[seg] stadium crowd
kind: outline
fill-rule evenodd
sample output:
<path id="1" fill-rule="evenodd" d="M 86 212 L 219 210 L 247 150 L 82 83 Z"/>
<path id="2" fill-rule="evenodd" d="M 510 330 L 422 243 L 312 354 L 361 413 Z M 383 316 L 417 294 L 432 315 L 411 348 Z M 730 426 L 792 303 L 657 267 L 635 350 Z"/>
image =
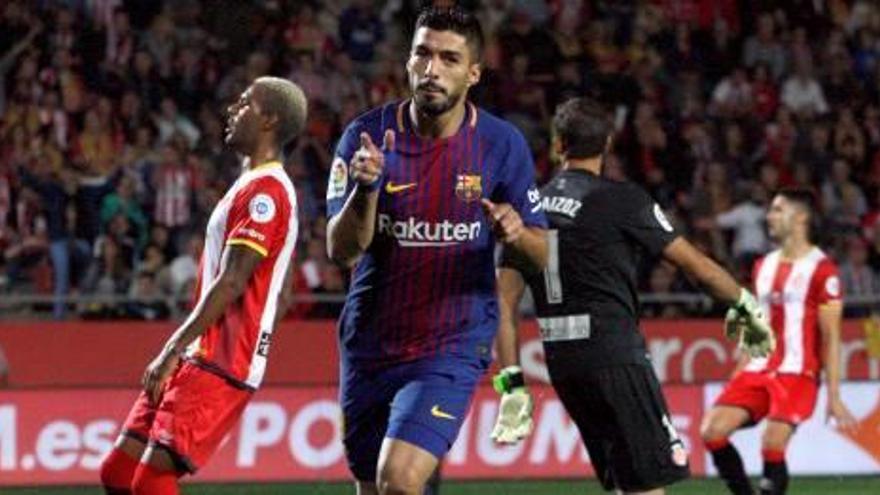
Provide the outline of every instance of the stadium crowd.
<path id="1" fill-rule="evenodd" d="M 0 20 L 0 292 L 56 294 L 55 316 L 162 318 L 172 309 L 158 297 L 186 298 L 195 277 L 206 216 L 239 171 L 238 158 L 224 147 L 225 107 L 259 74 L 276 74 L 298 82 L 311 100 L 307 134 L 288 150 L 286 167 L 296 183 L 300 220 L 297 285 L 302 293 L 342 293 L 347 277 L 325 257 L 324 192 L 335 145 L 344 124 L 366 108 L 408 95 L 404 66 L 411 26 L 422 2 L 411 0 L 211 0 L 145 1 L 103 0 L 5 1 Z M 529 139 L 542 183 L 554 173 L 549 153 L 548 120 L 557 104 L 574 95 L 594 95 L 615 110 L 616 151 L 606 157 L 606 175 L 641 182 L 691 240 L 747 281 L 752 260 L 769 249 L 763 213 L 771 193 L 785 184 L 812 187 L 820 200 L 826 244 L 838 262 L 848 296 L 880 295 L 880 7 L 864 0 L 491 0 L 460 3 L 478 10 L 488 41 L 482 81 L 475 91 L 477 103 L 515 123 Z M 643 275 L 643 291 L 658 293 L 692 291 L 688 281 L 669 264 L 662 263 Z M 68 306 L 62 298 L 67 295 L 111 294 L 133 296 L 129 303 Z M 686 309 L 672 305 L 646 305 L 645 314 L 671 317 Z M 323 305 L 300 304 L 299 316 L 330 316 L 335 310 Z"/>

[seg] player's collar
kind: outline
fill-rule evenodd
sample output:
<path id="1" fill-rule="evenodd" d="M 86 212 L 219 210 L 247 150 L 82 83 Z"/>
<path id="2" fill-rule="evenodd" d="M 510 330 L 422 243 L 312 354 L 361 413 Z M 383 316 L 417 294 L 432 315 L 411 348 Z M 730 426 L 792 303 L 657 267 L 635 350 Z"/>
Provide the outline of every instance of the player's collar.
<path id="1" fill-rule="evenodd" d="M 412 99 L 410 98 L 400 102 L 397 107 L 396 116 L 397 130 L 402 133 L 412 128 L 412 123 L 409 116 L 408 107 L 412 104 Z M 465 116 L 462 127 L 463 127 L 465 122 L 471 128 L 475 128 L 478 120 L 478 112 L 475 106 L 469 101 L 465 101 Z"/>
<path id="2" fill-rule="evenodd" d="M 283 166 L 281 162 L 277 160 L 272 160 L 260 164 L 254 167 L 249 168 L 249 171 L 253 171 L 262 170 L 270 168 L 275 168 Z"/>

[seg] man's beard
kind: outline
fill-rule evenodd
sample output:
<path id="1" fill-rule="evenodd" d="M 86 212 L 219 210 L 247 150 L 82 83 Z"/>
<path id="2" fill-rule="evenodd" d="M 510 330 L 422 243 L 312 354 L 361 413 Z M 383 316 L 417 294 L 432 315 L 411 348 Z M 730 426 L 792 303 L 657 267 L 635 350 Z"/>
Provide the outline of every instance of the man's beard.
<path id="1" fill-rule="evenodd" d="M 461 97 L 461 93 L 453 94 L 444 94 L 445 97 L 436 98 L 429 98 L 423 93 L 416 91 L 414 95 L 414 101 L 417 111 L 426 115 L 433 117 L 441 115 L 451 109 Z"/>

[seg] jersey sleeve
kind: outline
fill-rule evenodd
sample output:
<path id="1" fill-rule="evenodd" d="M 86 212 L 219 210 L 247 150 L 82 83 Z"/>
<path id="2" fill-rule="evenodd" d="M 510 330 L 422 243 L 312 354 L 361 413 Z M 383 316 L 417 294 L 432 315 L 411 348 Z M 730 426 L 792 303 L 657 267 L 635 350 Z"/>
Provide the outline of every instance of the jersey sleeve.
<path id="1" fill-rule="evenodd" d="M 505 202 L 510 204 L 519 214 L 525 226 L 547 228 L 547 221 L 541 206 L 541 196 L 535 182 L 535 168 L 531 152 L 522 134 L 512 127 L 508 153 L 503 164 L 501 164 L 503 172 L 498 195 L 490 199 L 496 202 Z"/>
<path id="2" fill-rule="evenodd" d="M 619 196 L 621 208 L 624 213 L 620 225 L 626 236 L 633 239 L 653 256 L 659 255 L 667 245 L 679 236 L 657 202 L 652 199 L 644 190 L 632 184 L 626 184 L 624 193 Z"/>
<path id="3" fill-rule="evenodd" d="M 326 191 L 327 219 L 331 218 L 341 211 L 353 187 L 353 183 L 349 179 L 349 171 L 348 166 L 359 145 L 359 135 L 363 127 L 355 121 L 347 127 L 337 145 L 332 163 Z"/>
<path id="4" fill-rule="evenodd" d="M 283 246 L 289 226 L 292 206 L 284 188 L 276 179 L 269 177 L 254 180 L 237 193 L 229 212 L 226 245 L 241 245 L 252 249 L 264 257 L 277 253 Z"/>
<path id="5" fill-rule="evenodd" d="M 814 292 L 814 298 L 818 306 L 823 306 L 833 304 L 842 304 L 843 294 L 843 290 L 837 266 L 831 261 L 826 259 L 817 268 L 815 286 L 813 286 Z"/>

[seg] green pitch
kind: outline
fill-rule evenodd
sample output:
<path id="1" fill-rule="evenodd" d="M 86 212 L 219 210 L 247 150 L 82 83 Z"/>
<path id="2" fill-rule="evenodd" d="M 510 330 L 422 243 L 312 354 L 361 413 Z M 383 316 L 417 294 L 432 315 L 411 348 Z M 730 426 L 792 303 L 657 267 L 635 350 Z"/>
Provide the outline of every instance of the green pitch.
<path id="1" fill-rule="evenodd" d="M 583 495 L 608 493 L 599 489 L 594 481 L 549 481 L 545 482 L 523 481 L 505 481 L 501 482 L 447 482 L 442 485 L 441 495 L 537 495 L 576 494 Z M 181 492 L 185 495 L 353 495 L 353 490 L 350 484 L 312 483 L 308 484 L 266 484 L 186 485 Z M 880 477 L 861 478 L 794 478 L 790 484 L 789 493 L 799 495 L 862 495 L 880 492 Z M 666 489 L 669 495 L 726 495 L 723 484 L 716 480 L 691 480 Z M 96 488 L 52 488 L 4 489 L 2 493 L 12 495 L 96 495 L 102 492 Z"/>

